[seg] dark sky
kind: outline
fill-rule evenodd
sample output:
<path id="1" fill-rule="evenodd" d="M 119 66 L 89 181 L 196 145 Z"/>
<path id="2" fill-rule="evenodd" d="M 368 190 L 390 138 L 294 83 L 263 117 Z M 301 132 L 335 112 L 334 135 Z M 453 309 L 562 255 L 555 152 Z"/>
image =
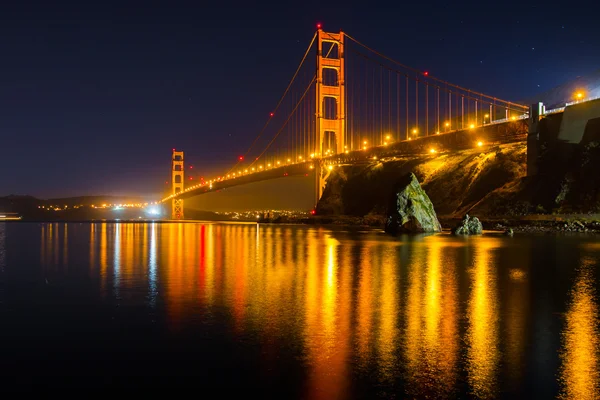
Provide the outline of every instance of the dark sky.
<path id="1" fill-rule="evenodd" d="M 169 173 L 171 147 L 185 149 L 188 161 L 207 173 L 221 171 L 248 147 L 281 94 L 320 21 L 329 32 L 342 30 L 400 62 L 425 70 L 442 79 L 506 99 L 522 99 L 600 68 L 600 38 L 593 1 L 572 7 L 503 2 L 481 2 L 463 5 L 449 2 L 392 2 L 375 7 L 373 2 L 328 4 L 303 2 L 170 2 L 84 1 L 68 3 L 58 2 L 2 1 L 0 11 L 0 195 L 27 194 L 43 197 L 100 194 L 126 194 L 145 195 L 162 192 Z"/>

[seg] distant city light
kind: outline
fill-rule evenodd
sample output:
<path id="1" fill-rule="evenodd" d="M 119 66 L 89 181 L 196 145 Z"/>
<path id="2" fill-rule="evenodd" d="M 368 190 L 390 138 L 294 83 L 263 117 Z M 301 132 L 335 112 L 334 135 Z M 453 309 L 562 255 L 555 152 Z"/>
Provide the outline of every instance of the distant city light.
<path id="1" fill-rule="evenodd" d="M 157 216 L 161 214 L 161 212 L 160 207 L 156 206 L 150 206 L 152 207 L 148 207 L 147 210 L 148 214 Z"/>

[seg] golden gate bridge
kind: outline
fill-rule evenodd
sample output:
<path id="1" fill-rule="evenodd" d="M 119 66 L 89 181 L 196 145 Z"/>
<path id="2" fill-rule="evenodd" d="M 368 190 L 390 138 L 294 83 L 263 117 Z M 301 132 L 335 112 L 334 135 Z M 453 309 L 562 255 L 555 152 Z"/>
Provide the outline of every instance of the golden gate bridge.
<path id="1" fill-rule="evenodd" d="M 335 33 L 325 32 L 319 25 L 288 84 L 263 126 L 243 154 L 221 175 L 195 182 L 185 182 L 184 152 L 173 148 L 172 165 L 171 194 L 161 200 L 164 204 L 170 202 L 172 219 L 183 219 L 183 199 L 208 192 L 258 181 L 302 174 L 315 176 L 315 204 L 321 196 L 330 172 L 336 165 L 365 162 L 383 156 L 400 155 L 426 151 L 434 153 L 449 145 L 467 147 L 481 146 L 504 141 L 524 140 L 526 135 L 523 122 L 529 115 L 529 107 L 482 93 L 439 79 L 428 72 L 409 67 L 388 57 L 344 32 Z M 470 131 L 472 135 L 458 139 L 456 132 Z"/>

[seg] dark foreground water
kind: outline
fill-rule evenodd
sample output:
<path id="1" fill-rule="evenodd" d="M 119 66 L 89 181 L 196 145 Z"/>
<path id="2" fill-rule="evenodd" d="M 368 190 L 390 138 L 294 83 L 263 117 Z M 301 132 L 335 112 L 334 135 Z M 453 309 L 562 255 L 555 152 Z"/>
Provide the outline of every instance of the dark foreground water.
<path id="1" fill-rule="evenodd" d="M 2 390 L 33 387 L 126 386 L 147 390 L 164 385 L 174 390 L 189 387 L 205 397 L 256 393 L 281 398 L 433 398 L 478 397 L 595 398 L 599 387 L 598 297 L 600 242 L 593 236 L 492 236 L 457 238 L 444 234 L 393 239 L 376 232 L 332 231 L 324 228 L 243 224 L 52 224 L 0 223 L 0 354 Z"/>

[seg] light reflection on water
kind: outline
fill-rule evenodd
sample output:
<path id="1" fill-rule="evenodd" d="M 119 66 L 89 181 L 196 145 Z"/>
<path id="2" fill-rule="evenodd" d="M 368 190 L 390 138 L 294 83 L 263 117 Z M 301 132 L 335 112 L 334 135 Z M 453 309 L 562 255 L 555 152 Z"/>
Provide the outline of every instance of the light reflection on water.
<path id="1" fill-rule="evenodd" d="M 560 375 L 561 381 L 561 397 L 569 399 L 597 399 L 600 395 L 600 374 L 598 354 L 600 341 L 598 328 L 599 324 L 597 299 L 595 290 L 596 284 L 593 274 L 593 270 L 597 263 L 598 252 L 593 256 L 584 257 L 581 264 L 577 269 L 577 276 L 569 297 L 569 304 L 566 315 L 566 322 L 562 337 L 561 362 L 562 362 Z"/>
<path id="2" fill-rule="evenodd" d="M 505 237 L 489 235 L 467 238 L 438 235 L 389 238 L 376 232 L 362 233 L 293 226 L 242 224 L 95 224 L 42 224 L 35 228 L 39 247 L 39 260 L 45 279 L 58 283 L 82 269 L 91 280 L 98 304 L 116 304 L 128 316 L 158 324 L 174 339 L 183 341 L 189 331 L 205 340 L 208 352 L 216 335 L 258 350 L 258 355 L 243 362 L 267 375 L 284 374 L 276 369 L 282 359 L 297 370 L 286 372 L 298 386 L 299 397 L 323 399 L 357 397 L 464 397 L 489 398 L 536 393 L 533 369 L 539 368 L 548 357 L 561 367 L 540 375 L 557 377 L 556 382 L 543 382 L 566 398 L 593 398 L 598 388 L 598 309 L 596 296 L 598 247 L 591 241 L 550 237 Z M 539 353 L 534 345 L 538 336 L 557 338 L 551 355 Z M 574 265 L 561 265 L 546 252 L 559 245 Z M 537 315 L 551 308 L 555 322 L 539 324 Z M 3 228 L 0 224 L 0 268 L 3 258 Z M 234 370 L 240 359 L 231 355 Z M 549 287 L 538 282 L 551 280 Z"/>

